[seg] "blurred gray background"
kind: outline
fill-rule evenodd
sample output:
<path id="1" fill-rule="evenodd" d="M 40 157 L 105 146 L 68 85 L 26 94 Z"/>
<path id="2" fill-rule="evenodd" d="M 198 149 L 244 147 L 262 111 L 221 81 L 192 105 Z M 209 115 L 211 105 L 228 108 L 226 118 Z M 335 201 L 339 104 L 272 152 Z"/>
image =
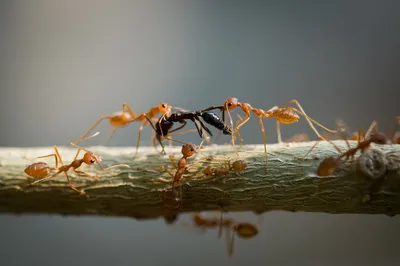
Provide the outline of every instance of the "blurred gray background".
<path id="1" fill-rule="evenodd" d="M 1 1 L 0 31 L 1 85 L 0 107 L 1 131 L 0 146 L 41 146 L 66 145 L 85 131 L 99 116 L 119 111 L 125 101 L 137 112 L 143 112 L 162 101 L 188 109 L 199 109 L 223 103 L 226 98 L 234 96 L 264 110 L 296 98 L 310 116 L 328 127 L 334 127 L 336 119 L 344 119 L 351 131 L 368 127 L 373 119 L 377 119 L 381 130 L 389 134 L 396 115 L 400 115 L 398 105 L 400 78 L 400 1 L 337 1 L 137 1 L 41 0 L 27 1 Z M 304 214 L 277 213 L 265 214 L 261 236 L 249 242 L 237 241 L 237 251 L 233 259 L 227 259 L 223 240 L 216 240 L 216 232 L 203 237 L 192 230 L 179 230 L 179 226 L 167 227 L 162 221 L 140 222 L 128 219 L 58 217 L 2 216 L 0 220 L 0 265 L 162 265 L 171 264 L 218 265 L 225 264 L 242 265 L 249 262 L 254 265 L 396 265 L 400 263 L 399 247 L 399 219 L 380 216 Z M 116 132 L 110 144 L 134 146 L 139 125 L 134 124 Z M 241 131 L 246 144 L 263 143 L 257 120 L 253 118 Z M 315 136 L 302 118 L 299 123 L 282 127 L 284 139 L 302 131 Z M 275 120 L 265 120 L 268 142 L 276 142 Z M 90 144 L 104 144 L 110 127 L 104 122 L 97 130 L 103 132 Z M 143 132 L 141 145 L 150 145 L 150 128 Z M 190 133 L 180 139 L 199 142 L 198 133 Z"/>

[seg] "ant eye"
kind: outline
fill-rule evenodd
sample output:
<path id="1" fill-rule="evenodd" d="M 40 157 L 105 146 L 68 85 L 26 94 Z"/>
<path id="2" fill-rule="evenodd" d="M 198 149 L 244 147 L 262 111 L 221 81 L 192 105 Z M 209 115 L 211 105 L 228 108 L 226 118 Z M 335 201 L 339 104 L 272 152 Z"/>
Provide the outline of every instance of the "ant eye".
<path id="1" fill-rule="evenodd" d="M 232 106 L 232 103 L 230 102 L 229 101 L 228 106 Z"/>
<path id="2" fill-rule="evenodd" d="M 191 149 L 192 153 L 194 150 L 192 147 Z"/>
<path id="3" fill-rule="evenodd" d="M 164 104 L 162 104 L 162 108 L 166 108 L 166 105 Z"/>
<path id="4" fill-rule="evenodd" d="M 95 161 L 96 160 L 92 159 L 91 158 L 90 163 L 94 163 Z"/>

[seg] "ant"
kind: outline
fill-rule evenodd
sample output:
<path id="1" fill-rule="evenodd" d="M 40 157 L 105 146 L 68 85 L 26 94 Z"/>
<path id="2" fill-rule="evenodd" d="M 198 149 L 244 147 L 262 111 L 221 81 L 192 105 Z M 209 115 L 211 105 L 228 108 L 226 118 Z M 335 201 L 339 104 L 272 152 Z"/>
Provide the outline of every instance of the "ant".
<path id="1" fill-rule="evenodd" d="M 178 164 L 175 164 L 174 159 L 174 158 L 171 154 L 169 157 L 171 163 L 176 170 L 175 175 L 164 166 L 157 166 L 153 168 L 157 168 L 161 169 L 170 175 L 173 179 L 173 187 L 175 187 L 178 182 L 183 179 L 183 175 L 188 172 L 189 167 L 187 164 L 187 158 L 191 157 L 196 154 L 198 150 L 203 148 L 202 144 L 204 141 L 204 139 L 198 147 L 197 148 L 195 144 L 187 143 L 183 145 L 181 150 L 182 156 L 180 160 L 179 159 Z M 164 179 L 159 179 L 160 181 L 165 183 L 169 183 L 170 182 Z M 144 168 L 139 168 L 140 170 L 144 170 Z"/>
<path id="2" fill-rule="evenodd" d="M 375 132 L 369 135 L 367 134 L 363 134 L 362 129 L 360 129 L 358 135 L 358 136 L 362 136 L 362 142 L 360 137 L 357 141 L 357 146 L 351 149 L 349 143 L 344 135 L 344 139 L 346 143 L 348 150 L 344 152 L 341 151 L 340 148 L 335 145 L 332 141 L 328 140 L 340 154 L 337 158 L 331 156 L 324 159 L 320 164 L 317 170 L 317 174 L 320 176 L 325 176 L 333 174 L 336 169 L 340 166 L 340 159 L 343 158 L 346 160 L 350 158 L 353 160 L 356 153 L 359 151 L 362 153 L 371 146 L 371 142 L 380 145 L 384 145 L 390 143 L 389 139 L 381 132 Z M 372 128 L 376 126 L 376 122 L 373 121 L 368 132 L 372 130 Z"/>
<path id="3" fill-rule="evenodd" d="M 186 120 L 191 120 L 195 125 L 197 130 L 200 137 L 203 138 L 203 128 L 211 136 L 213 136 L 211 132 L 208 128 L 203 122 L 200 118 L 201 117 L 207 124 L 211 125 L 220 130 L 226 135 L 231 135 L 232 133 L 231 129 L 214 113 L 208 111 L 219 108 L 221 107 L 211 107 L 203 110 L 183 112 L 170 113 L 169 116 L 162 116 L 154 126 L 150 118 L 146 116 L 148 121 L 156 133 L 156 137 L 158 141 L 162 147 L 162 152 L 165 153 L 164 146 L 162 142 L 162 138 L 164 138 L 172 133 L 181 129 L 186 126 L 187 123 Z M 175 123 L 179 123 L 183 125 L 171 130 L 174 124 Z M 196 122 L 200 122 L 200 128 L 198 125 Z"/>
<path id="4" fill-rule="evenodd" d="M 224 176 L 229 175 L 231 170 L 235 171 L 236 175 L 239 176 L 241 172 L 242 172 L 246 169 L 248 165 L 246 161 L 244 160 L 238 160 L 234 161 L 231 165 L 230 160 L 226 161 L 225 161 L 223 166 L 219 168 L 215 167 L 212 167 L 209 165 L 203 169 L 203 173 L 207 176 L 219 176 L 223 175 Z"/>
<path id="5" fill-rule="evenodd" d="M 212 218 L 205 218 L 199 214 L 193 214 L 193 221 L 196 226 L 203 229 L 210 228 L 215 228 L 219 227 L 218 237 L 221 238 L 222 234 L 222 229 L 223 227 L 227 229 L 226 236 L 227 243 L 228 247 L 228 252 L 229 256 L 232 256 L 234 248 L 234 243 L 235 235 L 245 239 L 250 239 L 257 235 L 259 231 L 257 227 L 253 224 L 246 222 L 238 222 L 231 219 L 223 219 L 223 214 L 221 211 L 221 215 L 220 219 Z M 233 232 L 230 236 L 229 231 Z"/>
<path id="6" fill-rule="evenodd" d="M 120 128 L 124 127 L 134 121 L 138 121 L 142 122 L 141 126 L 139 127 L 137 140 L 136 143 L 136 151 L 134 157 L 135 158 L 137 154 L 140 141 L 141 133 L 143 129 L 148 123 L 147 119 L 153 120 L 159 113 L 163 116 L 169 117 L 172 112 L 172 107 L 167 103 L 162 102 L 156 106 L 150 108 L 148 112 L 136 115 L 128 104 L 123 103 L 121 112 L 118 112 L 111 115 L 105 115 L 100 117 L 79 139 L 85 138 L 102 120 L 108 119 L 110 124 L 112 128 L 109 136 L 106 143 L 108 143 L 118 127 Z"/>
<path id="7" fill-rule="evenodd" d="M 258 118 L 261 130 L 263 136 L 264 146 L 264 151 L 266 158 L 266 164 L 267 162 L 266 139 L 266 135 L 264 126 L 261 118 L 276 118 L 277 124 L 277 128 L 278 142 L 282 143 L 281 137 L 280 126 L 281 123 L 286 124 L 291 124 L 298 121 L 300 118 L 299 114 L 304 117 L 318 137 L 326 140 L 316 129 L 313 124 L 315 124 L 326 130 L 330 132 L 337 132 L 327 128 L 308 116 L 303 109 L 298 101 L 294 99 L 291 100 L 287 103 L 281 106 L 275 106 L 266 111 L 262 109 L 253 108 L 249 103 L 243 103 L 239 102 L 237 98 L 231 97 L 225 101 L 222 109 L 223 111 L 222 119 L 225 121 L 225 111 L 227 112 L 230 120 L 231 125 L 233 128 L 233 123 L 232 118 L 230 114 L 230 110 L 235 108 L 240 107 L 245 114 L 245 116 L 237 122 L 233 133 L 237 133 L 241 144 L 242 144 L 243 140 L 240 135 L 239 128 L 243 126 L 250 118 L 252 111 Z M 293 107 L 286 107 L 292 103 L 297 105 L 298 109 Z M 234 145 L 234 134 L 232 134 L 232 145 Z"/>
<path id="8" fill-rule="evenodd" d="M 99 176 L 93 176 L 83 171 L 77 170 L 82 164 L 92 165 L 97 163 L 102 170 L 107 170 L 119 166 L 129 167 L 128 165 L 120 164 L 112 166 L 107 168 L 103 168 L 100 163 L 102 160 L 102 158 L 83 148 L 79 146 L 72 142 L 71 141 L 71 145 L 79 149 L 78 150 L 72 162 L 68 165 L 64 165 L 62 158 L 59 153 L 58 149 L 56 145 L 54 146 L 55 154 L 51 154 L 43 156 L 37 158 L 42 158 L 49 157 L 53 156 L 58 159 L 61 165 L 62 166 L 58 167 L 56 158 L 56 168 L 53 169 L 58 171 L 50 176 L 42 178 L 29 184 L 30 187 L 35 184 L 40 182 L 45 181 L 56 176 L 61 173 L 64 173 L 67 179 L 68 184 L 70 188 L 79 193 L 85 195 L 86 193 L 78 189 L 70 183 L 70 179 L 67 173 L 71 168 L 74 172 L 78 174 L 83 175 L 99 180 Z M 38 176 L 37 172 L 38 173 L 44 170 L 37 168 L 35 172 L 31 172 L 31 176 Z M 86 152 L 82 158 L 83 159 L 77 159 L 79 154 L 81 150 Z M 97 132 L 89 137 L 83 138 L 87 139 L 91 138 L 99 134 L 99 132 Z M 78 141 L 82 141 L 83 139 L 81 139 Z M 43 168 L 46 169 L 46 167 Z"/>
<path id="9" fill-rule="evenodd" d="M 48 155 L 36 157 L 34 159 L 40 158 L 44 158 L 53 156 L 55 160 L 55 167 L 50 167 L 47 163 L 43 162 L 38 162 L 27 166 L 24 170 L 24 171 L 28 176 L 39 179 L 47 176 L 52 172 L 50 171 L 57 170 L 58 168 L 58 158 L 56 154 L 51 154 L 49 155 Z M 85 140 L 92 138 L 98 135 L 99 133 L 100 132 L 96 132 L 96 133 L 88 137 L 83 138 L 79 140 L 79 142 Z"/>

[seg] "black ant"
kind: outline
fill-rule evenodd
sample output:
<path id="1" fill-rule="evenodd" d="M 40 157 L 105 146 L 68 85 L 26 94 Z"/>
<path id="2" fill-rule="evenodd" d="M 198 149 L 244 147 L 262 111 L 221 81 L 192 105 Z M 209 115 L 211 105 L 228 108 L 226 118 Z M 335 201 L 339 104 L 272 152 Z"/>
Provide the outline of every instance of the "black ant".
<path id="1" fill-rule="evenodd" d="M 220 130 L 226 135 L 231 135 L 232 133 L 231 129 L 214 113 L 209 111 L 217 108 L 215 107 L 211 107 L 206 109 L 197 111 L 180 112 L 172 113 L 168 116 L 162 116 L 154 126 L 152 122 L 147 116 L 147 119 L 155 131 L 156 133 L 156 137 L 161 146 L 164 153 L 164 146 L 162 142 L 162 138 L 164 138 L 172 133 L 181 129 L 186 126 L 187 123 L 186 120 L 191 120 L 195 125 L 197 130 L 200 137 L 203 138 L 203 129 L 212 137 L 212 133 L 200 119 L 201 117 L 207 124 L 211 125 Z M 175 129 L 170 129 L 173 127 L 174 123 L 178 123 L 183 124 Z M 200 128 L 198 125 L 196 122 L 200 122 Z"/>

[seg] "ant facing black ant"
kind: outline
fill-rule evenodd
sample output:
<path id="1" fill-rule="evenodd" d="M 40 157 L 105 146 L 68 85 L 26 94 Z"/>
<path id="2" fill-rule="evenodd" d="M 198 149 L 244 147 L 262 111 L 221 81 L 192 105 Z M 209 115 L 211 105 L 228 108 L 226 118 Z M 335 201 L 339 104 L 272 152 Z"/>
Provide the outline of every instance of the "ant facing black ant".
<path id="1" fill-rule="evenodd" d="M 245 117 L 244 117 L 237 122 L 233 133 L 237 133 L 241 144 L 242 144 L 243 140 L 240 135 L 239 128 L 243 126 L 250 118 L 252 111 L 258 118 L 261 130 L 263 137 L 264 147 L 264 151 L 266 158 L 266 165 L 267 163 L 266 136 L 265 129 L 262 120 L 264 118 L 276 118 L 277 122 L 277 128 L 278 142 L 282 143 L 281 137 L 280 126 L 281 123 L 286 124 L 291 124 L 298 121 L 300 117 L 299 115 L 303 116 L 308 122 L 310 126 L 319 138 L 325 139 L 316 129 L 313 124 L 315 124 L 326 130 L 330 132 L 337 132 L 334 130 L 329 129 L 322 125 L 318 122 L 309 117 L 305 112 L 298 101 L 294 99 L 285 104 L 281 106 L 275 106 L 270 109 L 266 111 L 262 109 L 253 108 L 249 103 L 243 103 L 239 102 L 237 98 L 231 97 L 225 101 L 223 106 L 215 107 L 213 109 L 222 109 L 222 120 L 225 121 L 225 112 L 227 112 L 230 120 L 231 125 L 233 128 L 233 123 L 232 118 L 229 111 L 238 107 L 245 113 Z M 286 107 L 292 103 L 297 105 L 299 109 L 292 107 Z M 232 145 L 234 145 L 234 134 L 232 134 Z"/>

